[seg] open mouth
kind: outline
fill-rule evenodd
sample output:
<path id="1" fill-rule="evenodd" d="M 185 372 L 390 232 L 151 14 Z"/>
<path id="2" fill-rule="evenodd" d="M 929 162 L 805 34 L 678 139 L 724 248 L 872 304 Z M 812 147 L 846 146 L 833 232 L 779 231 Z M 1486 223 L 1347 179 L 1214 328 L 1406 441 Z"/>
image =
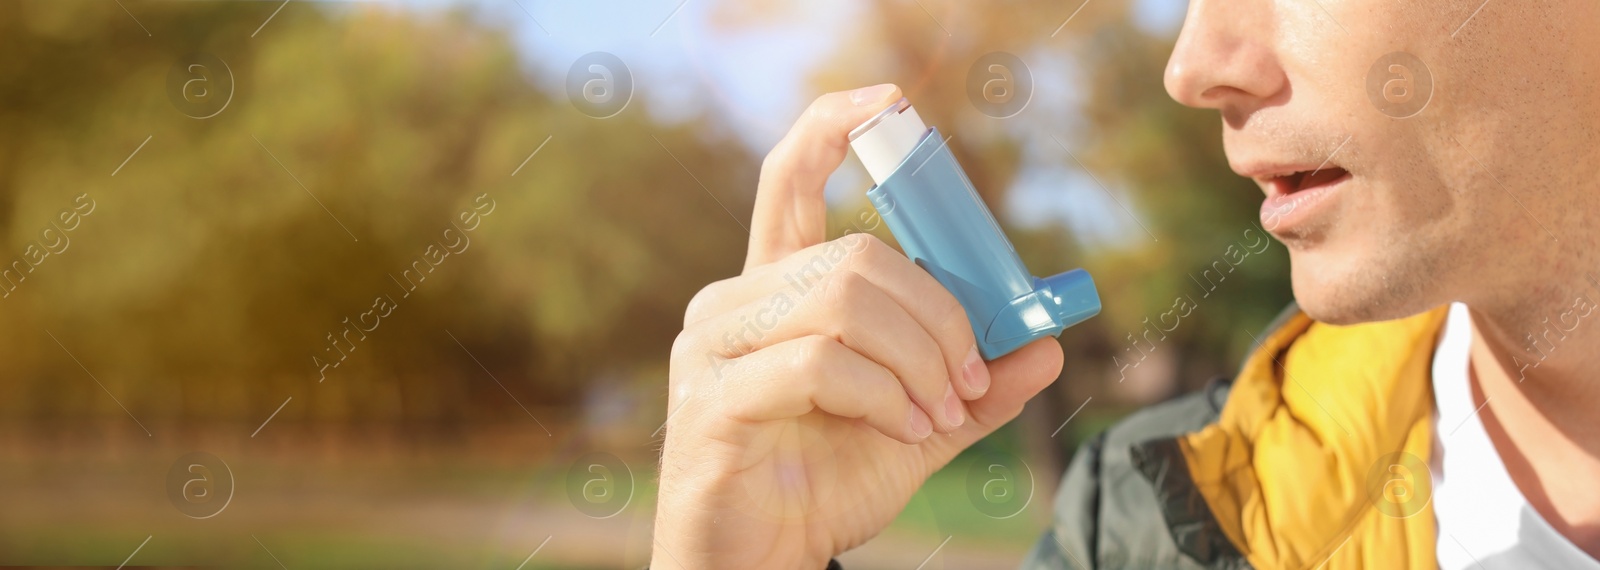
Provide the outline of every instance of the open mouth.
<path id="1" fill-rule="evenodd" d="M 1350 175 L 1348 171 L 1338 166 L 1330 165 L 1324 168 L 1310 171 L 1301 171 L 1275 177 L 1269 180 L 1275 195 L 1287 195 L 1320 187 L 1328 186 L 1341 181 Z"/>

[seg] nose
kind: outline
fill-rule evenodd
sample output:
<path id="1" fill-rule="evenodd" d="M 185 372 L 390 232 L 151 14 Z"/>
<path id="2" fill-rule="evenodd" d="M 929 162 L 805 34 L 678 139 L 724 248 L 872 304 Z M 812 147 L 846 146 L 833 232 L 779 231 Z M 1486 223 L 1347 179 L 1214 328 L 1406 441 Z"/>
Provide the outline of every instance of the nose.
<path id="1" fill-rule="evenodd" d="M 1164 83 L 1170 97 L 1189 107 L 1219 109 L 1226 118 L 1261 107 L 1288 87 L 1288 79 L 1273 46 L 1277 32 L 1270 0 L 1190 0 L 1188 14 L 1165 71 Z"/>

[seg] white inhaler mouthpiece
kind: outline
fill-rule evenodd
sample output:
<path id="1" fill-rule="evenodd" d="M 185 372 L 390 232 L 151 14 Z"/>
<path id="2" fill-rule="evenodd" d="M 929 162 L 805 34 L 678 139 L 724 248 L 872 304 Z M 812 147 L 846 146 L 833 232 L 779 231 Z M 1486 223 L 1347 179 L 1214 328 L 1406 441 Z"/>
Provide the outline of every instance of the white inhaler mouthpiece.
<path id="1" fill-rule="evenodd" d="M 929 129 L 906 98 L 902 99 L 851 131 L 849 135 L 850 144 L 875 184 L 882 184 L 916 148 Z"/>

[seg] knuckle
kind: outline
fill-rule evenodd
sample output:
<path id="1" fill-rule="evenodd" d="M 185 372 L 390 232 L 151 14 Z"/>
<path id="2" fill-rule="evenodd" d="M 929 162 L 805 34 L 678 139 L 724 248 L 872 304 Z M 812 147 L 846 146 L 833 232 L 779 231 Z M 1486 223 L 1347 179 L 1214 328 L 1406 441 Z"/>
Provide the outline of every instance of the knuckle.
<path id="1" fill-rule="evenodd" d="M 683 325 L 686 327 L 703 320 L 713 315 L 713 311 L 728 285 L 731 278 L 711 283 L 702 288 L 694 295 L 686 306 Z"/>
<path id="2" fill-rule="evenodd" d="M 697 357 L 702 356 L 699 349 L 700 343 L 698 337 L 686 328 L 678 334 L 673 343 L 670 356 L 668 380 L 669 400 L 678 400 L 674 396 L 691 392 L 699 382 L 700 374 L 698 365 L 715 362 L 709 359 L 700 362 Z M 669 401 L 669 405 L 677 405 L 673 402 Z"/>
<path id="3" fill-rule="evenodd" d="M 880 239 L 873 235 L 864 233 L 853 233 L 838 239 L 839 243 L 844 247 L 851 261 L 869 260 L 874 257 L 891 251 L 889 247 Z"/>
<path id="4" fill-rule="evenodd" d="M 685 328 L 676 335 L 671 348 L 670 357 L 671 366 L 675 369 L 692 362 L 694 356 L 699 352 L 701 344 L 698 332 L 691 328 Z"/>
<path id="5" fill-rule="evenodd" d="M 817 299 L 824 313 L 832 317 L 840 317 L 850 315 L 852 307 L 861 302 L 863 296 L 871 285 L 864 277 L 853 271 L 846 270 L 829 272 L 817 284 Z M 829 319 L 837 322 L 839 318 Z"/>
<path id="6" fill-rule="evenodd" d="M 942 352 L 936 343 L 929 341 L 926 350 L 928 351 L 925 357 L 918 358 L 916 362 L 920 373 L 931 385 L 942 387 L 950 381 L 951 377 Z"/>
<path id="7" fill-rule="evenodd" d="M 831 93 L 816 97 L 808 106 L 805 112 L 805 119 L 815 121 L 825 120 L 832 115 L 832 107 L 829 103 L 830 99 L 837 96 Z"/>
<path id="8" fill-rule="evenodd" d="M 669 369 L 672 376 L 697 377 L 702 375 L 702 371 L 720 378 L 740 354 L 723 354 L 729 347 L 726 340 L 722 340 L 723 346 L 717 346 L 718 338 L 716 328 L 702 324 L 684 328 L 674 339 L 670 354 Z"/>
<path id="9" fill-rule="evenodd" d="M 837 360 L 838 343 L 832 339 L 821 335 L 814 335 L 797 339 L 790 366 L 796 377 L 803 378 L 807 384 L 813 385 L 818 383 L 821 378 L 833 373 Z"/>
<path id="10" fill-rule="evenodd" d="M 869 233 L 857 233 L 852 235 L 857 240 L 858 249 L 878 255 L 895 253 L 893 249 L 885 242 L 877 236 Z"/>
<path id="11" fill-rule="evenodd" d="M 759 180 L 764 182 L 773 174 L 780 160 L 784 147 L 784 142 L 780 140 L 764 157 L 761 164 L 760 171 Z"/>
<path id="12" fill-rule="evenodd" d="M 910 261 L 881 239 L 871 234 L 857 233 L 840 239 L 847 241 L 842 244 L 845 249 L 846 262 L 843 264 L 858 272 L 865 272 L 885 264 Z"/>
<path id="13" fill-rule="evenodd" d="M 941 290 L 933 299 L 932 313 L 936 323 L 936 329 L 943 340 L 956 343 L 963 350 L 977 341 L 964 308 L 956 298 L 947 291 Z M 965 354 L 960 354 L 959 357 L 965 357 Z"/>
<path id="14" fill-rule="evenodd" d="M 785 178 L 792 176 L 797 158 L 797 147 L 794 137 L 791 133 L 779 140 L 763 158 L 758 176 L 758 186 L 762 187 L 783 182 Z"/>

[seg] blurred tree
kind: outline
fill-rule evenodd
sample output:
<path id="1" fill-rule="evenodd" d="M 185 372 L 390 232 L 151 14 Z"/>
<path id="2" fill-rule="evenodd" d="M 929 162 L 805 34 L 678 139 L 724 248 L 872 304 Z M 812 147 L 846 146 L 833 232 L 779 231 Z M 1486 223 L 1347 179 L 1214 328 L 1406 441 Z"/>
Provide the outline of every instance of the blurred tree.
<path id="1" fill-rule="evenodd" d="M 501 23 L 466 8 L 423 18 L 382 7 L 287 7 L 268 23 L 271 5 L 137 1 L 110 3 L 21 0 L 0 6 L 0 118 L 8 136 L 0 139 L 0 260 L 15 261 L 74 197 L 87 192 L 99 208 L 71 233 L 71 248 L 45 261 L 0 302 L 0 339 L 10 348 L 0 410 L 7 417 L 121 416 L 121 409 L 83 383 L 80 370 L 51 334 L 129 406 L 152 418 L 258 418 L 288 393 L 301 396 L 283 419 L 462 421 L 522 413 L 474 363 L 474 356 L 526 403 L 568 405 L 594 378 L 635 378 L 657 390 L 685 302 L 700 286 L 738 272 L 759 159 L 713 115 L 660 124 L 641 103 L 603 122 L 586 116 L 532 80 Z M 1112 391 L 1135 338 L 1179 297 L 1194 296 L 1198 308 L 1154 350 L 1190 386 L 1233 368 L 1250 337 L 1289 297 L 1281 245 L 1244 261 L 1206 298 L 1196 280 L 1253 226 L 1257 191 L 1227 170 L 1214 113 L 1181 108 L 1166 97 L 1159 78 L 1172 40 L 1133 26 L 1127 4 L 1013 0 L 976 4 L 934 0 L 887 0 L 866 6 L 813 80 L 819 91 L 894 80 L 953 138 L 950 144 L 1034 271 L 1045 274 L 1082 264 L 1095 274 L 1106 303 L 1104 315 L 1064 334 L 1068 377 L 1042 402 L 1064 416 L 1087 397 Z M 1045 166 L 1080 167 L 1051 140 L 1059 138 L 1159 241 L 1136 228 L 1116 247 L 1085 246 L 1081 231 L 1012 225 L 1003 206 L 1020 173 Z M 967 100 L 968 67 L 992 50 L 1019 54 L 1038 79 L 1029 107 L 1013 118 L 990 118 Z M 236 84 L 228 107 L 209 119 L 190 119 L 169 98 L 169 76 L 197 52 L 225 61 Z M 483 195 L 495 205 L 462 252 L 444 259 L 408 297 L 396 282 L 427 252 L 454 239 L 443 233 Z M 711 22 L 728 29 L 780 25 L 794 5 L 766 1 L 717 3 Z M 397 305 L 364 340 L 344 341 L 345 318 L 357 322 L 381 294 Z M 850 229 L 866 203 L 858 199 L 839 204 L 831 235 Z M 318 363 L 339 357 L 335 346 L 354 351 L 318 385 Z"/>
<path id="2" fill-rule="evenodd" d="M 575 402 L 588 379 L 659 371 L 689 298 L 704 283 L 737 272 L 747 235 L 721 205 L 748 219 L 748 193 L 729 191 L 752 183 L 758 158 L 712 129 L 654 123 L 642 104 L 602 122 L 532 84 L 507 34 L 465 8 L 423 19 L 384 7 L 288 7 L 264 26 L 271 4 L 126 2 L 127 14 L 114 3 L 25 0 L 0 6 L 0 125 L 0 232 L 5 264 L 14 260 L 76 195 L 87 192 L 99 207 L 71 234 L 71 248 L 41 264 L 0 303 L 0 340 L 9 350 L 0 395 L 0 416 L 40 420 L 81 415 L 123 416 L 45 331 L 54 335 L 127 406 L 148 421 L 206 418 L 257 420 L 289 394 L 298 396 L 279 419 L 452 421 L 523 415 L 474 361 L 474 356 L 526 403 L 552 406 Z M 224 61 L 235 82 L 229 105 L 210 119 L 186 117 L 167 95 L 169 71 L 206 52 Z M 471 242 L 441 261 L 406 296 L 404 271 L 463 236 Z M 382 295 L 395 305 L 371 332 L 345 333 Z M 457 215 L 480 205 L 479 195 L 494 205 L 472 230 Z"/>

